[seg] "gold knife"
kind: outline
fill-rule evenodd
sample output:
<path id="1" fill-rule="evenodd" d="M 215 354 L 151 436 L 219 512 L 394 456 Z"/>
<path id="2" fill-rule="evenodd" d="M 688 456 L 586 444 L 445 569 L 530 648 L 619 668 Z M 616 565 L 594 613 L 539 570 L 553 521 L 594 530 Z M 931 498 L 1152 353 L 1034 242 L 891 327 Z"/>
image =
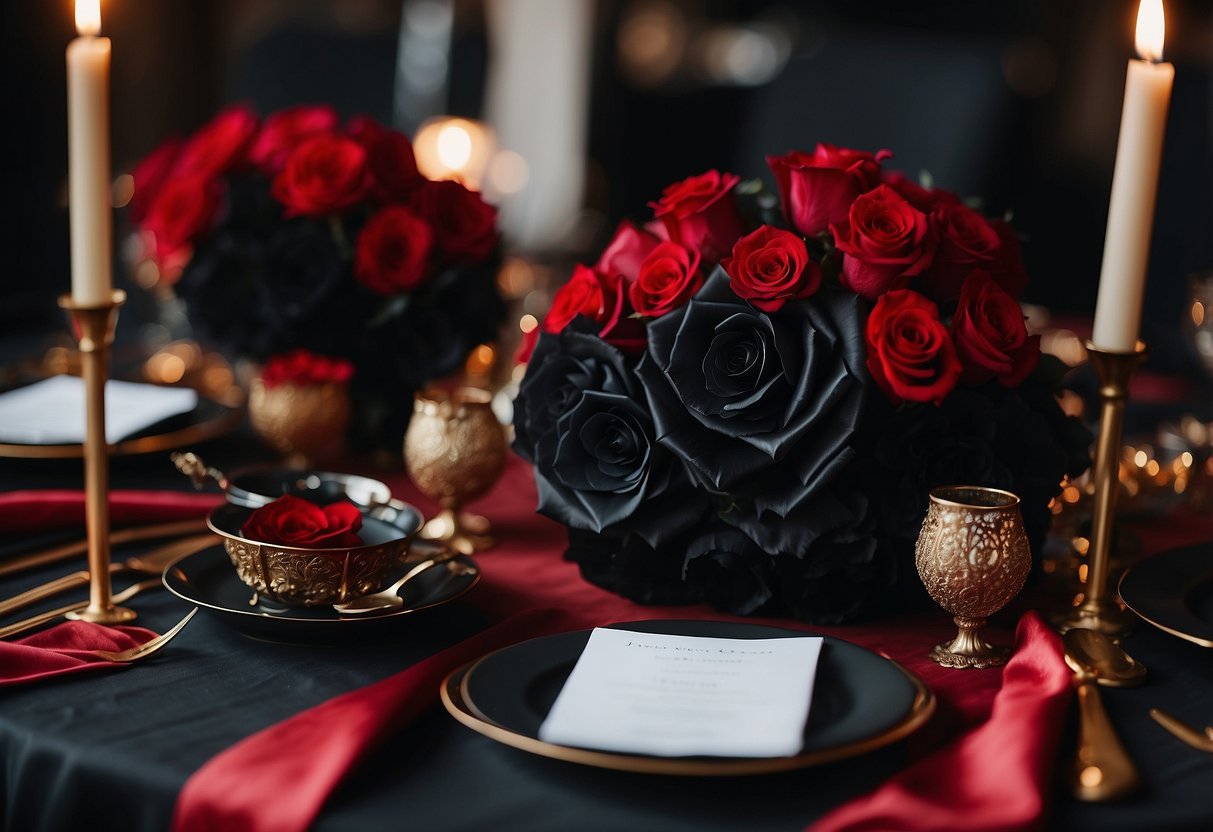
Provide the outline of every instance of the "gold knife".
<path id="1" fill-rule="evenodd" d="M 0 639 L 19 634 L 52 622 L 70 612 L 85 609 L 88 605 L 89 601 L 81 601 L 76 603 L 41 613 L 13 624 L 0 628 Z M 149 579 L 132 585 L 113 595 L 111 600 L 116 604 L 122 603 L 147 590 L 162 586 L 161 579 Z"/>
<path id="2" fill-rule="evenodd" d="M 218 539 L 212 532 L 169 542 L 145 554 L 131 557 L 122 562 L 110 564 L 110 573 L 133 571 L 159 576 L 171 561 L 197 550 L 207 543 Z M 65 591 L 89 584 L 89 572 L 77 571 L 32 588 L 10 598 L 0 602 L 0 616 L 4 616 Z"/>
<path id="3" fill-rule="evenodd" d="M 1213 729 L 1206 728 L 1204 733 L 1201 732 L 1168 713 L 1156 708 L 1151 708 L 1149 714 L 1158 724 L 1184 743 L 1198 750 L 1213 754 Z"/>
<path id="4" fill-rule="evenodd" d="M 86 554 L 88 541 L 81 540 L 16 557 L 0 564 L 0 577 L 68 559 L 74 556 Z M 177 537 L 203 528 L 202 519 L 193 519 L 125 529 L 113 532 L 110 537 L 112 546 L 159 538 Z"/>

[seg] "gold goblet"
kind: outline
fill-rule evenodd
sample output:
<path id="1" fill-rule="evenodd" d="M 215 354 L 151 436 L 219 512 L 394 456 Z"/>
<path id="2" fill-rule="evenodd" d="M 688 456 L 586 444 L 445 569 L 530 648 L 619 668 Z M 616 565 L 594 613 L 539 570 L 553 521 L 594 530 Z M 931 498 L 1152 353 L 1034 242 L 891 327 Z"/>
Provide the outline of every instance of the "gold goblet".
<path id="1" fill-rule="evenodd" d="M 491 397 L 487 391 L 464 387 L 451 392 L 433 388 L 420 392 L 415 398 L 413 415 L 404 439 L 404 453 L 406 468 L 417 487 L 441 506 L 441 511 L 422 528 L 421 537 L 442 542 L 453 550 L 467 555 L 493 546 L 487 519 L 459 512 L 463 504 L 487 491 L 501 474 L 506 461 L 507 445 L 504 430 L 491 408 Z"/>
<path id="2" fill-rule="evenodd" d="M 916 567 L 930 596 L 953 616 L 959 631 L 955 639 L 936 646 L 929 656 L 944 667 L 981 668 L 1004 664 L 1009 650 L 985 643 L 980 632 L 988 616 L 1005 606 L 1021 590 L 1030 569 L 1031 555 L 1020 512 L 1018 496 L 1005 490 L 975 486 L 949 486 L 934 489 L 930 494 L 930 505 L 916 544 Z"/>
<path id="3" fill-rule="evenodd" d="M 269 386 L 259 377 L 252 380 L 248 404 L 250 423 L 257 433 L 280 453 L 288 457 L 288 464 L 297 468 L 309 468 L 317 456 L 341 442 L 351 417 L 351 405 L 348 385 L 343 382 L 326 382 L 311 384 L 285 383 Z"/>

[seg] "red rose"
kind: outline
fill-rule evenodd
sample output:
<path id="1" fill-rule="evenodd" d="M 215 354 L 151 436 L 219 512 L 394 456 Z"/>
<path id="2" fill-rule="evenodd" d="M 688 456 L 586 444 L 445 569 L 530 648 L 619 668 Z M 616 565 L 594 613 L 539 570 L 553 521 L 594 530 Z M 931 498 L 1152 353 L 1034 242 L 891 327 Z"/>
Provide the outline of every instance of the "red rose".
<path id="1" fill-rule="evenodd" d="M 413 290 L 424 281 L 427 275 L 434 234 L 430 226 L 405 206 L 393 205 L 384 208 L 370 218 L 359 234 L 356 245 L 354 271 L 358 281 L 374 291 L 385 296 Z"/>
<path id="2" fill-rule="evenodd" d="M 196 174 L 210 177 L 219 176 L 244 163 L 246 150 L 258 130 L 258 120 L 256 114 L 246 105 L 235 105 L 223 110 L 187 140 L 175 164 L 175 174 Z"/>
<path id="3" fill-rule="evenodd" d="M 922 280 L 923 291 L 938 302 L 954 300 L 960 295 L 962 282 L 976 268 L 988 268 L 1001 254 L 1001 240 L 998 233 L 982 215 L 959 202 L 941 202 L 930 214 L 939 239 L 932 263 Z"/>
<path id="4" fill-rule="evenodd" d="M 875 154 L 824 144 L 818 144 L 813 154 L 795 151 L 782 156 L 767 156 L 767 162 L 774 175 L 780 192 L 784 215 L 791 224 L 805 236 L 815 236 L 827 231 L 831 225 L 845 221 L 851 205 L 859 195 L 875 187 L 880 180 L 880 162 L 893 154 L 885 149 Z"/>
<path id="5" fill-rule="evenodd" d="M 927 188 L 905 176 L 903 173 L 894 171 L 883 176 L 883 182 L 894 190 L 916 208 L 924 213 L 929 214 L 939 206 L 945 204 L 961 204 L 959 197 L 949 191 L 933 188 Z"/>
<path id="6" fill-rule="evenodd" d="M 655 215 L 665 226 L 670 239 L 688 248 L 697 249 L 705 260 L 717 260 L 729 251 L 745 229 L 731 192 L 740 179 L 735 175 L 711 170 L 665 187 L 660 200 L 650 203 Z"/>
<path id="7" fill-rule="evenodd" d="M 326 106 L 298 106 L 279 111 L 267 117 L 249 152 L 250 161 L 271 177 L 276 176 L 285 165 L 291 151 L 305 140 L 316 136 L 335 132 L 338 122 L 338 114 L 333 108 Z"/>
<path id="8" fill-rule="evenodd" d="M 932 401 L 939 405 L 955 387 L 963 370 L 948 332 L 940 320 L 937 305 L 913 290 L 892 290 L 880 297 L 870 315 L 866 327 L 868 350 L 867 367 L 874 380 L 894 403 Z"/>
<path id="9" fill-rule="evenodd" d="M 543 331 L 554 333 L 562 331 L 579 316 L 585 317 L 596 325 L 599 337 L 626 353 L 634 355 L 643 351 L 648 343 L 643 323 L 631 316 L 627 298 L 627 283 L 621 276 L 599 274 L 579 263 L 569 281 L 556 292 L 550 309 L 542 324 Z"/>
<path id="10" fill-rule="evenodd" d="M 347 360 L 319 355 L 303 349 L 297 349 L 289 353 L 273 356 L 267 360 L 259 376 L 268 390 L 284 384 L 292 384 L 304 386 L 331 383 L 345 383 L 353 376 L 353 365 Z"/>
<path id="11" fill-rule="evenodd" d="M 322 507 L 302 498 L 291 495 L 285 495 L 253 511 L 240 530 L 242 536 L 253 541 L 299 548 L 348 548 L 362 546 L 363 542 L 357 532 L 362 526 L 361 511 L 351 502 L 341 501 Z"/>
<path id="12" fill-rule="evenodd" d="M 928 218 L 888 186 L 883 184 L 857 198 L 850 207 L 847 220 L 831 227 L 837 248 L 844 253 L 841 280 L 843 286 L 870 300 L 894 288 L 902 288 L 911 276 L 920 275 L 931 264 L 935 243 Z"/>
<path id="13" fill-rule="evenodd" d="M 787 231 L 764 225 L 735 243 L 731 257 L 720 262 L 730 278 L 730 286 L 735 294 L 766 312 L 777 312 L 789 299 L 810 297 L 819 288 L 821 281 L 820 268 L 809 257 L 806 246 L 801 238 Z"/>
<path id="14" fill-rule="evenodd" d="M 189 246 L 211 226 L 218 212 L 222 188 L 218 181 L 203 175 L 173 177 L 164 184 L 148 211 L 142 228 L 153 236 L 155 257 L 162 265 L 172 261 L 173 256 Z"/>
<path id="15" fill-rule="evenodd" d="M 495 249 L 498 239 L 496 224 L 497 210 L 483 201 L 479 194 L 452 180 L 426 182 L 412 195 L 411 204 L 417 213 L 434 227 L 436 245 L 445 260 L 455 263 L 472 264 L 485 260 Z"/>
<path id="16" fill-rule="evenodd" d="M 699 270 L 699 253 L 672 242 L 663 242 L 656 246 L 642 262 L 636 279 L 628 288 L 628 297 L 635 312 L 645 317 L 659 317 L 684 304 L 702 286 L 704 279 Z"/>
<path id="17" fill-rule="evenodd" d="M 365 149 L 353 140 L 337 136 L 321 135 L 304 141 L 291 152 L 283 169 L 273 181 L 272 194 L 286 209 L 286 216 L 321 216 L 339 212 L 358 203 L 366 194 L 369 184 Z"/>
<path id="18" fill-rule="evenodd" d="M 171 139 L 161 145 L 136 165 L 132 171 L 133 189 L 129 204 L 131 221 L 137 224 L 142 224 L 146 218 L 161 189 L 168 180 L 182 146 L 181 139 Z"/>
<path id="19" fill-rule="evenodd" d="M 626 219 L 619 226 L 612 241 L 604 251 L 595 265 L 594 270 L 601 274 L 612 274 L 621 275 L 629 281 L 634 281 L 639 275 L 642 262 L 662 241 L 657 235 L 636 226 Z"/>
<path id="20" fill-rule="evenodd" d="M 1017 301 L 996 283 L 988 273 L 977 269 L 964 281 L 957 310 L 951 320 L 951 331 L 957 352 L 964 369 L 962 380 L 969 384 L 980 384 L 995 378 L 1006 387 L 1017 387 L 1035 368 L 1039 359 L 1039 336 L 1029 336 L 1022 311 Z"/>
<path id="21" fill-rule="evenodd" d="M 367 116 L 361 116 L 352 120 L 347 129 L 351 137 L 366 147 L 372 182 L 372 191 L 376 199 L 384 203 L 404 200 L 427 181 L 418 171 L 412 145 L 409 139 L 399 132 L 386 128 Z"/>
<path id="22" fill-rule="evenodd" d="M 556 333 L 563 331 L 579 314 L 597 322 L 605 319 L 605 308 L 602 281 L 593 270 L 583 265 L 577 264 L 569 280 L 556 291 L 551 306 L 542 324 L 542 329 L 547 332 Z"/>

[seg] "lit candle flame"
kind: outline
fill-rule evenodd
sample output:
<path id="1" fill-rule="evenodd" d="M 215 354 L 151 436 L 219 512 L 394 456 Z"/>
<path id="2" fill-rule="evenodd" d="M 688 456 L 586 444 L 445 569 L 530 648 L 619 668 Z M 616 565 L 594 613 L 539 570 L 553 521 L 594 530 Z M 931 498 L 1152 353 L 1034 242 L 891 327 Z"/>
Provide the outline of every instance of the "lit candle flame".
<path id="1" fill-rule="evenodd" d="M 82 36 L 96 36 L 101 32 L 100 0 L 75 0 L 75 21 L 78 34 Z"/>
<path id="2" fill-rule="evenodd" d="M 1163 6 L 1161 0 L 1141 0 L 1136 23 L 1135 48 L 1141 59 L 1156 63 L 1162 60 L 1163 48 L 1165 36 L 1165 22 Z"/>
<path id="3" fill-rule="evenodd" d="M 439 161 L 453 171 L 459 171 L 469 164 L 473 151 L 473 145 L 472 138 L 467 129 L 459 124 L 449 124 L 442 127 L 437 137 L 436 147 Z"/>

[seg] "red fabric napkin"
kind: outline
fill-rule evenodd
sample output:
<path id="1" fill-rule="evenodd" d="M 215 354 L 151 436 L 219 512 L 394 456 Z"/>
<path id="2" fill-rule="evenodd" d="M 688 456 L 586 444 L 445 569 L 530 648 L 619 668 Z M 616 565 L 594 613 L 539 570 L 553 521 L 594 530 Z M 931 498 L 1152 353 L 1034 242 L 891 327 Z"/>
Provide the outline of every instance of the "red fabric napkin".
<path id="1" fill-rule="evenodd" d="M 210 760 L 190 778 L 178 799 L 172 829 L 176 832 L 194 832 L 258 830 L 262 832 L 294 832 L 308 828 L 341 780 L 378 740 L 411 721 L 436 701 L 441 682 L 449 672 L 491 651 L 528 638 L 575 628 L 579 623 L 569 614 L 555 610 L 540 610 L 517 615 L 380 682 L 330 700 L 249 737 Z"/>
<path id="2" fill-rule="evenodd" d="M 1034 612 L 1022 617 L 1017 632 L 1015 653 L 1002 673 L 1002 686 L 994 698 L 991 716 L 985 723 L 890 779 L 875 791 L 838 808 L 808 828 L 814 832 L 859 832 L 863 830 L 901 830 L 905 832 L 974 832 L 1033 829 L 1043 825 L 1051 778 L 1070 696 L 1072 673 L 1064 663 L 1060 640 Z M 973 671 L 951 671 L 959 676 Z"/>
<path id="3" fill-rule="evenodd" d="M 130 665 L 110 662 L 89 654 L 90 650 L 120 651 L 135 647 L 155 637 L 156 633 L 140 627 L 128 626 L 108 627 L 81 621 L 69 621 L 14 642 L 0 641 L 0 687 L 30 683 L 56 676 L 107 668 L 126 667 Z"/>
<path id="4" fill-rule="evenodd" d="M 0 494 L 0 530 L 8 535 L 19 535 L 85 524 L 84 493 L 79 490 L 20 490 Z M 110 523 L 116 527 L 142 523 L 168 522 L 203 517 L 223 500 L 220 495 L 146 490 L 117 490 L 110 493 Z"/>

